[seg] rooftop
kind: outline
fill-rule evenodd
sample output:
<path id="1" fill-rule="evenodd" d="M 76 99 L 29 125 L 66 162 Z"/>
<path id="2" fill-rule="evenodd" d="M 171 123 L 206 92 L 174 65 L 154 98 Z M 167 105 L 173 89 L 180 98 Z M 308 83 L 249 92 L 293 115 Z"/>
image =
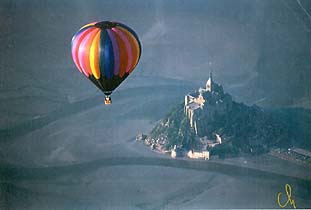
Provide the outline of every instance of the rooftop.
<path id="1" fill-rule="evenodd" d="M 195 102 L 193 102 L 189 103 L 187 106 L 186 105 L 187 109 L 193 110 L 195 110 L 201 107 L 200 106 L 199 104 Z"/>

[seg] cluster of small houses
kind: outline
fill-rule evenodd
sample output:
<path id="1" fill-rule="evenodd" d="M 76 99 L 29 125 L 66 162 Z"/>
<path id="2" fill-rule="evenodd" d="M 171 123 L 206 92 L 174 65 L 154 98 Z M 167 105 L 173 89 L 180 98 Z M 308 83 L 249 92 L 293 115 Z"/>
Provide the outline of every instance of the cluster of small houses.
<path id="1" fill-rule="evenodd" d="M 153 139 L 142 133 L 139 133 L 136 137 L 136 141 L 140 141 L 151 148 L 152 150 L 156 150 L 162 153 L 169 154 L 172 158 L 181 157 L 187 156 L 188 158 L 195 159 L 200 159 L 209 160 L 210 158 L 210 153 L 207 148 L 212 148 L 217 145 L 222 143 L 221 137 L 217 134 L 216 135 L 215 134 L 216 138 L 215 140 L 211 140 L 206 137 L 203 137 L 199 139 L 203 149 L 199 151 L 196 151 L 192 149 L 188 151 L 187 151 L 183 148 L 180 146 L 173 145 L 175 146 L 170 150 L 166 150 L 164 145 L 168 142 L 165 136 L 161 136 L 157 139 Z"/>

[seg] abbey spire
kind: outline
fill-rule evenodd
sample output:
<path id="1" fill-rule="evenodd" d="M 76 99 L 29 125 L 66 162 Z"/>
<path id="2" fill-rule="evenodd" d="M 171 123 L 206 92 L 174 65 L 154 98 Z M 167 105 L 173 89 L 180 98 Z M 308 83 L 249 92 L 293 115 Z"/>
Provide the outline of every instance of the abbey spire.
<path id="1" fill-rule="evenodd" d="M 212 71 L 210 71 L 209 78 L 206 83 L 206 91 L 211 92 L 212 90 L 212 86 L 213 82 L 212 77 Z"/>

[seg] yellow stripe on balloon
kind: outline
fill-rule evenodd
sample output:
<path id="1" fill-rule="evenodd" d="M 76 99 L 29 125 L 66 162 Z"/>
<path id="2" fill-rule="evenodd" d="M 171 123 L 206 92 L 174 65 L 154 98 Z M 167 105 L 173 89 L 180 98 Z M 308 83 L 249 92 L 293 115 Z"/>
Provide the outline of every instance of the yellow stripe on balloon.
<path id="1" fill-rule="evenodd" d="M 131 72 L 135 69 L 134 68 L 137 64 L 139 60 L 139 56 L 140 50 L 138 42 L 134 36 L 133 34 L 121 27 L 117 27 L 120 29 L 125 33 L 126 33 L 126 34 L 129 39 L 130 44 L 132 49 L 132 54 L 134 62 L 132 62 L 131 69 L 128 71 Z M 132 48 L 134 47 L 135 49 Z"/>
<path id="2" fill-rule="evenodd" d="M 98 22 L 93 22 L 88 24 L 87 24 L 83 26 L 78 30 L 80 30 L 89 26 L 92 26 L 96 24 Z"/>
<path id="3" fill-rule="evenodd" d="M 90 50 L 90 65 L 92 73 L 96 79 L 99 79 L 100 77 L 99 57 L 99 49 L 100 35 L 101 31 L 99 30 L 95 36 L 92 42 Z"/>

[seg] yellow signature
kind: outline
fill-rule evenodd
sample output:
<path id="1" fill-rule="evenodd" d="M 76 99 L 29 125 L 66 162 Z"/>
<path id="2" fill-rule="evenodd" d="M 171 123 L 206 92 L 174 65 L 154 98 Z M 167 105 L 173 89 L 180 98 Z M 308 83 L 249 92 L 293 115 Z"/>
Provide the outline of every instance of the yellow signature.
<path id="1" fill-rule="evenodd" d="M 290 185 L 288 184 L 285 185 L 285 190 L 287 198 L 287 201 L 283 204 L 281 204 L 280 198 L 282 195 L 282 194 L 280 191 L 278 194 L 277 199 L 279 207 L 284 208 L 288 206 L 289 203 L 295 210 L 296 208 L 296 207 L 294 199 L 291 198 L 292 193 L 292 189 Z"/>

